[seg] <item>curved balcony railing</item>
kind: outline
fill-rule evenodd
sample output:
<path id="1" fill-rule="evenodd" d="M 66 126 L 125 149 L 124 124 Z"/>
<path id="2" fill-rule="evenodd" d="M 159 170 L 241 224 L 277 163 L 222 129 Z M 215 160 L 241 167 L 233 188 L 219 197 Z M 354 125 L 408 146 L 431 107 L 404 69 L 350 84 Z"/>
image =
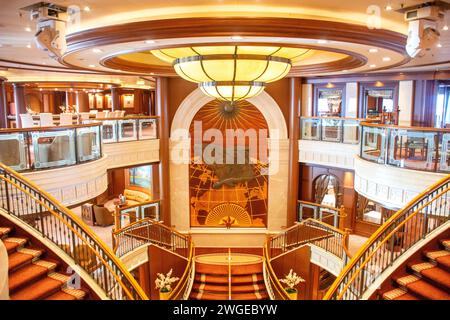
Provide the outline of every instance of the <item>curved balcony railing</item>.
<path id="1" fill-rule="evenodd" d="M 271 265 L 272 260 L 290 251 L 308 244 L 314 245 L 321 248 L 342 260 L 344 265 L 349 261 L 350 257 L 348 250 L 348 233 L 340 230 L 326 223 L 312 219 L 307 219 L 268 239 L 264 247 L 264 274 L 265 282 L 270 298 L 274 300 L 290 300 L 289 296 L 284 289 Z"/>
<path id="2" fill-rule="evenodd" d="M 150 218 L 146 218 L 135 222 L 119 230 L 113 231 L 114 250 L 119 257 L 131 252 L 144 245 L 151 244 L 161 247 L 182 258 L 187 261 L 186 267 L 176 286 L 170 293 L 169 300 L 186 300 L 189 296 L 193 281 L 195 272 L 194 251 L 194 246 L 190 236 L 182 234 Z"/>
<path id="3" fill-rule="evenodd" d="M 441 172 L 450 172 L 450 129 L 438 128 L 396 126 L 368 123 L 361 123 L 361 134 L 362 138 L 360 155 L 362 159 L 381 164 L 385 164 L 397 167 L 424 171 Z"/>
<path id="4" fill-rule="evenodd" d="M 325 295 L 324 299 L 345 300 L 357 300 L 363 298 L 369 289 L 384 271 L 390 267 L 412 247 L 417 243 L 427 237 L 430 233 L 445 224 L 449 225 L 450 215 L 449 205 L 450 193 L 450 175 L 428 188 L 403 208 L 398 211 L 383 224 L 365 243 L 349 262 Z"/>
<path id="5" fill-rule="evenodd" d="M 107 298 L 117 300 L 144 300 L 148 299 L 146 295 L 142 289 L 113 252 L 79 218 L 50 195 L 13 170 L 0 163 L 0 206 L 6 214 L 14 217 L 34 230 L 44 238 L 57 246 L 68 255 L 75 265 L 79 268 L 97 284 Z"/>
<path id="6" fill-rule="evenodd" d="M 102 150 L 101 127 L 99 124 L 85 124 L 83 125 L 78 125 L 51 127 L 40 127 L 9 129 L 0 129 L 0 161 L 10 167 L 19 172 L 33 170 L 38 170 L 79 164 L 98 159 L 102 157 Z"/>
<path id="7" fill-rule="evenodd" d="M 305 140 L 323 141 L 330 142 L 350 144 L 358 144 L 360 140 L 360 123 L 364 121 L 371 121 L 367 119 L 352 118 L 332 117 L 300 117 L 300 139 Z"/>
<path id="8" fill-rule="evenodd" d="M 158 137 L 158 121 L 159 117 L 153 116 L 137 116 L 133 117 L 113 118 L 98 118 L 90 120 L 84 120 L 83 123 L 102 123 L 102 133 L 103 143 L 107 144 L 111 143 L 157 139 Z"/>

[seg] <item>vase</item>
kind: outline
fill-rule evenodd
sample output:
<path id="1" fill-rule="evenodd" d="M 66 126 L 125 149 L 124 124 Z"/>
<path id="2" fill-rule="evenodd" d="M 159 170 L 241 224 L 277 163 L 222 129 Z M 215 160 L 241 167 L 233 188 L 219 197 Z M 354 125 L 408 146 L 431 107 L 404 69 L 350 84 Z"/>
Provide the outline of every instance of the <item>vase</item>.
<path id="1" fill-rule="evenodd" d="M 287 293 L 291 301 L 292 300 L 297 300 L 298 295 L 298 291 L 295 289 L 290 289 L 285 291 L 287 292 Z"/>
<path id="2" fill-rule="evenodd" d="M 161 292 L 160 290 L 159 294 L 160 300 L 168 300 L 168 299 L 170 295 L 170 291 L 166 292 Z"/>

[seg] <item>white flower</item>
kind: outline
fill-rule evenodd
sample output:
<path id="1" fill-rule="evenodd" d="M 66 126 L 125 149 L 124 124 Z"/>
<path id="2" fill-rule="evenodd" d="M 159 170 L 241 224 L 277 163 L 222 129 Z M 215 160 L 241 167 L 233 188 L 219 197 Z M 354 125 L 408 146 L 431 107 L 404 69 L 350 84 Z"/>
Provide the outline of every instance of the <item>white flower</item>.
<path id="1" fill-rule="evenodd" d="M 301 282 L 305 282 L 306 281 L 294 272 L 293 273 L 293 269 L 290 269 L 290 271 L 288 275 L 283 279 L 280 279 L 280 282 L 284 283 L 291 289 L 292 289 Z"/>
<path id="2" fill-rule="evenodd" d="M 157 277 L 158 277 L 155 281 L 156 288 L 164 292 L 168 292 L 172 290 L 171 285 L 175 282 L 179 280 L 179 278 L 177 277 L 172 277 L 172 273 L 173 271 L 171 268 L 170 271 L 165 275 L 161 273 L 157 273 Z"/>

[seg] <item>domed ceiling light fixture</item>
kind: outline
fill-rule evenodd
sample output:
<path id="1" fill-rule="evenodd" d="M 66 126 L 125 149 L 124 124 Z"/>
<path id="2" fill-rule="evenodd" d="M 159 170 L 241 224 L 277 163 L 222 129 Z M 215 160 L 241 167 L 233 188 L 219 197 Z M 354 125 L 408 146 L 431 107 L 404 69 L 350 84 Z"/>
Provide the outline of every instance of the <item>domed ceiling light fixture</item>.
<path id="1" fill-rule="evenodd" d="M 309 49 L 285 47 L 229 45 L 221 46 L 206 46 L 160 49 L 151 51 L 151 53 L 160 59 L 172 64 L 177 74 L 188 81 L 198 83 L 201 90 L 207 95 L 217 99 L 232 103 L 253 97 L 259 94 L 264 90 L 266 83 L 274 82 L 286 76 L 291 68 L 293 60 L 298 59 L 308 53 Z"/>

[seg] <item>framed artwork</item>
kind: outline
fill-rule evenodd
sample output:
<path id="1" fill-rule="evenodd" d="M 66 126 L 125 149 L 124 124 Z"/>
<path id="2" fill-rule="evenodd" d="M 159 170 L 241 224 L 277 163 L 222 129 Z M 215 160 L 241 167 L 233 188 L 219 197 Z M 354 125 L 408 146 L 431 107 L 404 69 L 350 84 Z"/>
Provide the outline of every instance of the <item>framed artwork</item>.
<path id="1" fill-rule="evenodd" d="M 131 168 L 129 170 L 129 185 L 138 187 L 143 188 L 149 190 L 151 189 L 152 171 L 151 169 L 152 169 L 150 165 L 146 165 L 148 166 L 142 166 Z"/>
<path id="2" fill-rule="evenodd" d="M 99 109 L 103 109 L 103 95 L 96 94 L 95 96 L 96 100 L 96 108 Z"/>
<path id="3" fill-rule="evenodd" d="M 89 109 L 94 109 L 94 95 L 90 93 L 88 94 L 89 104 Z"/>
<path id="4" fill-rule="evenodd" d="M 123 96 L 123 107 L 126 109 L 134 108 L 134 95 L 132 94 L 126 94 L 124 95 Z"/>

